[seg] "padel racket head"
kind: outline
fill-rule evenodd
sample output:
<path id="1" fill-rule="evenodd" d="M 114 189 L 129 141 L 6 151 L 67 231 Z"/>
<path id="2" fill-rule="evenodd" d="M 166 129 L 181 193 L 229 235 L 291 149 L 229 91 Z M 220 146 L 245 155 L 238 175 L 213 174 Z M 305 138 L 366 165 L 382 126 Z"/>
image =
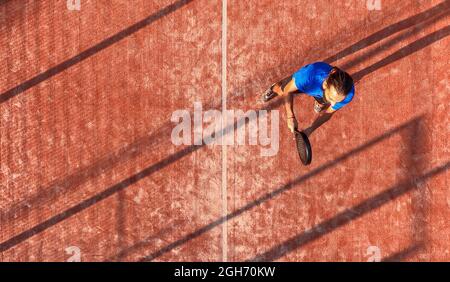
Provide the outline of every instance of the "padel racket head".
<path id="1" fill-rule="evenodd" d="M 312 159 L 312 150 L 311 145 L 308 138 L 306 134 L 300 131 L 296 131 L 295 133 L 295 137 L 298 154 L 302 163 L 305 165 L 309 165 L 311 163 Z"/>

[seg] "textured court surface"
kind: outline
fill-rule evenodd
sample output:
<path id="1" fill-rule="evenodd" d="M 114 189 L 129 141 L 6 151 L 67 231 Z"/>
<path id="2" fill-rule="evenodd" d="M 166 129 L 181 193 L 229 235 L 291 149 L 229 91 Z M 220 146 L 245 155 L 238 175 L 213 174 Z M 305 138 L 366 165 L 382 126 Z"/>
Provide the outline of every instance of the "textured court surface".
<path id="1" fill-rule="evenodd" d="M 260 157 L 260 146 L 227 146 L 225 163 L 222 146 L 174 146 L 170 138 L 174 125 L 170 120 L 173 111 L 181 109 L 192 111 L 194 102 L 201 102 L 205 109 L 222 109 L 222 0 L 175 0 L 81 0 L 81 11 L 68 11 L 65 1 L 0 0 L 0 257 L 1 261 L 68 261 L 79 249 L 81 261 L 222 261 L 264 260 L 273 261 L 336 261 L 399 260 L 441 261 L 450 259 L 450 191 L 449 162 L 450 26 L 450 1 L 420 0 L 382 0 L 381 10 L 369 10 L 364 0 L 326 1 L 227 0 L 226 96 L 228 109 L 281 109 L 278 99 L 266 106 L 257 101 L 257 96 L 272 83 L 290 74 L 306 63 L 322 60 L 346 69 L 358 80 L 355 99 L 312 135 L 313 163 L 308 168 L 300 165 L 293 141 L 286 126 L 284 111 L 280 111 L 280 148 L 277 156 Z M 296 101 L 297 117 L 302 128 L 314 118 L 312 99 L 300 97 Z"/>

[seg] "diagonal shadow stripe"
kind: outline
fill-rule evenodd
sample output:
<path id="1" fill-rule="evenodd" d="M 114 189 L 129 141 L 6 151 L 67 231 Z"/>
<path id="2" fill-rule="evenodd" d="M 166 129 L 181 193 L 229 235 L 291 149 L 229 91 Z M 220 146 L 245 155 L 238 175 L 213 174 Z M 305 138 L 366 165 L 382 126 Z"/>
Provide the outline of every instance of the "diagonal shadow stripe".
<path id="1" fill-rule="evenodd" d="M 167 6 L 155 13 L 144 19 L 106 39 L 94 46 L 69 59 L 26 81 L 8 90 L 0 95 L 0 103 L 5 102 L 44 81 L 68 69 L 76 64 L 81 62 L 133 34 L 144 28 L 165 16 L 170 14 L 195 0 L 179 0 Z"/>
<path id="2" fill-rule="evenodd" d="M 7 221 L 11 220 L 17 216 L 17 214 L 22 215 L 27 213 L 30 206 L 36 206 L 36 205 L 52 199 L 55 195 L 60 195 L 69 190 L 82 184 L 90 179 L 94 178 L 121 162 L 126 161 L 140 154 L 139 150 L 136 149 L 141 146 L 150 147 L 160 142 L 161 138 L 165 138 L 170 135 L 171 127 L 171 122 L 169 121 L 160 126 L 159 128 L 148 136 L 143 137 L 125 146 L 118 151 L 106 156 L 87 166 L 79 169 L 73 173 L 62 179 L 55 180 L 46 187 L 42 187 L 42 192 L 18 203 L 6 211 L 1 211 L 0 216 Z M 370 46 L 375 40 L 381 40 L 385 37 L 404 28 L 412 26 L 417 30 L 421 30 L 414 25 L 419 25 L 429 17 L 434 19 L 441 14 L 441 9 L 445 9 L 447 6 L 440 4 L 420 14 L 399 22 L 363 39 L 357 43 L 334 55 L 324 60 L 330 63 L 339 56 L 348 55 L 352 52 L 343 52 L 346 50 L 358 50 L 354 46 L 365 47 Z M 244 87 L 239 87 L 239 92 L 246 93 L 252 90 L 254 79 L 249 79 L 244 85 Z M 220 109 L 220 104 L 211 103 L 204 108 Z M 270 70 L 266 70 L 265 74 L 273 72 L 274 68 Z M 232 99 L 238 99 L 240 98 L 233 94 Z M 286 61 L 280 65 L 286 65 L 290 62 Z M 345 67 L 352 67 L 354 64 L 350 64 Z M 263 74 L 254 76 L 257 77 L 262 76 Z M 450 1 L 445 2 L 450 4 Z M 279 71 L 279 68 L 274 69 Z"/>
<path id="3" fill-rule="evenodd" d="M 124 189 L 130 185 L 168 165 L 203 147 L 201 146 L 197 146 L 195 147 L 188 147 L 172 155 L 153 165 L 130 177 L 113 186 L 108 188 L 104 191 L 61 213 L 37 225 L 32 228 L 17 235 L 0 244 L 0 251 L 4 251 L 45 230 L 71 216 L 118 192 Z M 277 195 L 282 192 L 277 193 L 278 190 L 288 190 L 292 188 L 288 186 L 294 183 L 290 183 L 287 187 L 281 188 L 261 198 L 260 199 L 245 206 L 247 210 L 263 202 L 265 198 L 269 199 Z M 211 224 L 200 229 L 200 234 L 196 231 L 194 235 L 198 233 L 199 235 L 213 228 L 226 220 L 229 216 L 219 219 L 211 223 Z M 302 181 L 310 177 L 301 176 L 298 180 Z M 230 214 L 237 216 L 246 210 L 242 210 L 242 212 L 234 213 Z M 262 109 L 271 109 L 271 106 L 270 106 Z M 197 235 L 187 240 L 187 241 L 198 236 Z M 417 52 L 419 47 L 415 48 Z M 326 164 L 332 163 L 335 161 L 332 161 Z M 277 101 L 278 105 L 281 103 Z M 320 173 L 316 171 L 315 174 Z M 272 106 L 276 106 L 273 103 Z M 370 143 L 374 140 L 368 142 Z"/>
<path id="4" fill-rule="evenodd" d="M 374 49 L 351 60 L 340 66 L 343 69 L 348 69 L 368 60 L 378 54 L 401 42 L 402 42 L 413 36 L 414 36 L 423 31 L 426 27 L 432 26 L 438 22 L 442 19 L 449 17 L 449 13 L 448 13 L 450 9 L 445 10 L 431 18 L 419 23 L 408 30 L 395 36 L 387 41 L 382 43 L 382 44 Z"/>
<path id="5" fill-rule="evenodd" d="M 405 249 L 395 253 L 381 260 L 384 262 L 396 262 L 401 261 L 410 256 L 416 253 L 420 250 L 424 248 L 424 246 L 425 246 L 423 242 L 419 242 L 421 243 L 415 244 L 406 248 Z"/>
<path id="6" fill-rule="evenodd" d="M 436 15 L 449 10 L 450 8 L 450 0 L 446 0 L 441 3 L 423 12 L 398 22 L 380 30 L 365 38 L 348 47 L 341 51 L 329 57 L 324 60 L 325 62 L 330 63 L 336 61 L 345 57 L 362 49 L 372 45 L 383 39 L 388 37 L 398 32 L 411 27 L 423 21 L 425 21 Z"/>
<path id="7" fill-rule="evenodd" d="M 425 181 L 429 178 L 444 172 L 450 168 L 450 161 L 444 164 L 431 170 L 415 179 L 410 179 L 392 187 L 387 190 L 376 195 L 351 208 L 347 209 L 333 217 L 305 231 L 298 235 L 293 237 L 263 253 L 249 260 L 250 261 L 273 261 L 302 246 L 317 239 L 358 218 L 370 212 L 414 189 L 417 188 L 417 183 Z"/>
<path id="8" fill-rule="evenodd" d="M 201 145 L 192 145 L 185 148 L 144 169 L 139 172 L 112 186 L 100 193 L 66 210 L 31 228 L 5 241 L 0 244 L 0 252 L 5 251 L 35 235 L 84 210 L 109 197 L 123 190 L 131 185 L 171 164 L 196 151 L 204 147 L 205 144 Z M 234 123 L 224 128 L 222 132 L 216 133 L 217 139 L 224 135 L 225 135 L 238 126 L 243 126 L 251 120 L 244 118 L 245 123 L 239 123 L 240 120 L 235 121 Z M 280 105 L 284 100 L 280 99 L 258 110 L 270 110 Z"/>
<path id="9" fill-rule="evenodd" d="M 450 25 L 449 25 L 441 29 L 425 36 L 402 48 L 381 60 L 362 70 L 357 72 L 352 75 L 355 81 L 358 81 L 369 74 L 377 70 L 394 62 L 412 54 L 430 45 L 435 42 L 440 40 L 450 35 Z"/>
<path id="10" fill-rule="evenodd" d="M 5 251 L 22 242 L 38 234 L 72 216 L 121 191 L 142 179 L 192 153 L 203 147 L 205 145 L 197 146 L 192 145 L 173 154 L 126 179 L 108 188 L 102 192 L 66 210 L 19 234 L 5 241 L 0 244 L 0 252 Z M 347 159 L 353 155 L 359 153 L 389 137 L 399 131 L 418 121 L 420 116 L 404 124 L 385 133 L 329 162 L 283 186 L 263 196 L 230 214 L 217 220 L 173 243 L 144 259 L 151 260 L 196 237 L 211 229 L 229 219 L 235 217 L 284 192 L 291 189 L 296 185 L 330 168 L 338 163 Z M 227 127 L 218 136 L 224 134 L 233 127 L 239 124 L 237 120 L 234 124 Z M 282 102 L 281 98 L 278 103 L 273 103 L 263 109 L 267 110 L 277 106 Z"/>
<path id="11" fill-rule="evenodd" d="M 415 158 L 420 152 L 420 148 L 430 147 L 425 142 L 424 136 L 422 132 L 422 118 L 413 123 L 405 130 L 398 133 L 401 137 L 407 149 L 402 155 L 402 161 L 406 166 L 405 179 L 391 189 L 388 189 L 365 201 L 361 204 L 347 210 L 335 216 L 330 220 L 325 221 L 302 233 L 300 237 L 296 236 L 296 240 L 302 238 L 293 242 L 290 240 L 285 241 L 262 255 L 253 259 L 258 260 L 266 260 L 270 261 L 285 255 L 290 252 L 299 247 L 296 243 L 300 241 L 302 245 L 330 233 L 339 227 L 365 214 L 394 199 L 392 196 L 396 191 L 398 196 L 403 194 L 418 187 L 417 183 L 421 182 L 419 179 L 424 175 L 418 174 L 424 170 L 423 163 L 423 158 Z M 418 206 L 414 212 L 412 217 L 413 225 L 413 242 L 412 246 L 424 245 L 425 238 L 423 233 L 425 232 L 422 221 L 423 213 L 423 204 L 413 200 L 413 205 Z M 402 255 L 406 256 L 405 250 L 396 255 L 398 259 Z M 408 183 L 407 189 L 402 189 L 401 183 Z M 311 234 L 311 238 L 307 237 L 303 242 L 303 238 Z M 424 189 L 416 189 L 422 192 Z M 313 231 L 317 231 L 315 235 Z M 411 254 L 410 249 L 408 253 Z"/>
<path id="12" fill-rule="evenodd" d="M 60 189 L 67 189 L 81 184 L 87 180 L 102 173 L 104 169 L 110 167 L 116 162 L 129 159 L 140 153 L 134 149 L 140 146 L 150 146 L 157 143 L 164 135 L 170 134 L 170 128 L 166 127 L 171 123 L 167 123 L 150 136 L 137 141 L 121 149 L 117 154 L 113 154 L 104 158 L 85 168 L 71 175 L 67 178 L 57 181 L 44 190 L 48 191 L 44 197 L 48 197 L 54 194 L 54 191 Z M 448 35 L 450 31 L 449 26 L 437 31 L 419 40 L 404 47 L 378 62 L 354 74 L 355 81 L 360 80 L 365 76 L 377 70 L 382 67 L 413 53 Z M 14 207 L 9 211 L 0 213 L 2 217 L 7 220 L 11 220 L 16 214 L 16 212 L 26 210 L 30 203 L 35 204 L 39 201 L 43 195 L 37 195 L 37 196 Z M 272 109 L 281 104 L 278 100 L 275 104 L 264 109 Z M 185 156 L 187 152 L 183 151 L 176 153 L 176 156 Z"/>
<path id="13" fill-rule="evenodd" d="M 179 0 L 145 19 L 110 37 L 70 59 L 32 78 L 8 90 L 0 95 L 0 103 L 5 102 L 42 82 L 47 79 L 52 77 L 80 62 L 94 55 L 104 49 L 125 38 L 152 23 L 182 7 L 194 0 Z M 428 19 L 441 12 L 449 9 L 450 4 L 450 0 L 445 1 L 419 14 L 415 15 L 391 25 L 363 39 L 341 51 L 323 60 L 328 63 L 334 62 L 373 44 L 395 33 L 408 28 Z"/>
<path id="14" fill-rule="evenodd" d="M 210 223 L 193 232 L 186 235 L 180 239 L 143 258 L 141 261 L 150 261 L 197 237 L 223 223 L 226 221 L 236 217 L 258 206 L 264 202 L 274 198 L 279 195 L 285 192 L 295 188 L 295 186 L 327 170 L 341 162 L 346 160 L 355 155 L 377 144 L 395 134 L 412 126 L 422 119 L 422 115 L 415 118 L 399 126 L 394 128 L 375 138 L 353 149 L 331 161 L 324 164 L 306 174 L 300 176 L 295 179 L 271 192 L 264 195 L 242 207 L 233 212 Z"/>

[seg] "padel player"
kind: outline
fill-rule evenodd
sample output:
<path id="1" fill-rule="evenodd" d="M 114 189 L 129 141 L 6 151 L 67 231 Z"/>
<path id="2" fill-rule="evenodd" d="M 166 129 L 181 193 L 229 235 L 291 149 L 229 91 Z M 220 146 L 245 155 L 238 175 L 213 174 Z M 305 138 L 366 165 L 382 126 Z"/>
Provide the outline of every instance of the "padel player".
<path id="1" fill-rule="evenodd" d="M 351 101 L 355 91 L 353 79 L 349 74 L 342 70 L 323 62 L 317 62 L 304 66 L 292 75 L 272 85 L 263 95 L 263 100 L 266 102 L 277 96 L 284 96 L 288 127 L 293 133 L 297 130 L 298 125 L 293 108 L 293 95 L 303 93 L 315 99 L 314 110 L 319 115 L 310 126 L 302 131 L 308 136 L 315 130 L 330 119 L 333 114 Z"/>

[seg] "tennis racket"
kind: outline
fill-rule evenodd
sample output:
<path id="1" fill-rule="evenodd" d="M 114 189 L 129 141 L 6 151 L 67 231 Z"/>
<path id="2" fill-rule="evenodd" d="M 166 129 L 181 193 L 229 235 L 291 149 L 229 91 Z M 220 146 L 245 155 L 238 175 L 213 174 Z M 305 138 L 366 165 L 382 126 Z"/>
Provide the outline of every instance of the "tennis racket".
<path id="1" fill-rule="evenodd" d="M 308 138 L 306 134 L 300 131 L 296 130 L 295 131 L 295 137 L 298 154 L 303 165 L 308 165 L 311 163 L 312 159 L 312 150 L 311 145 Z"/>

